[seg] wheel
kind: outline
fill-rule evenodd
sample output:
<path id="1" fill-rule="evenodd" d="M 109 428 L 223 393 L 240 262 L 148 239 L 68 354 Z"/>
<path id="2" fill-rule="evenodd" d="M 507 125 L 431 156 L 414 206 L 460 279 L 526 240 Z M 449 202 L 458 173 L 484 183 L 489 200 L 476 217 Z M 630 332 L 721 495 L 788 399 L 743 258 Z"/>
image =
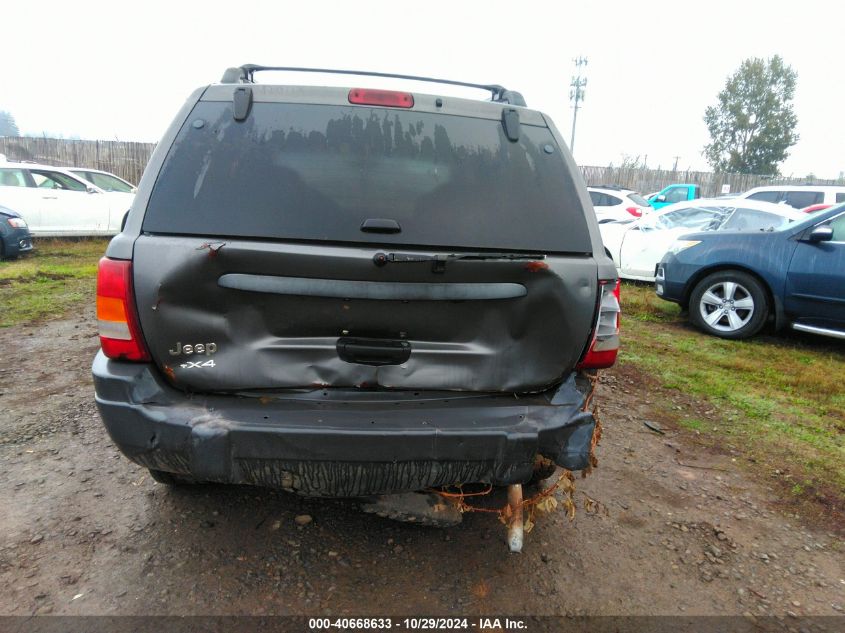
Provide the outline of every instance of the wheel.
<path id="1" fill-rule="evenodd" d="M 189 485 L 197 483 L 195 481 L 189 478 L 170 472 L 152 469 L 148 469 L 153 480 L 159 483 L 171 486 Z"/>
<path id="2" fill-rule="evenodd" d="M 691 294 L 689 306 L 690 321 L 706 333 L 728 339 L 743 339 L 755 335 L 765 324 L 768 314 L 768 309 L 766 293 L 760 282 L 750 274 L 740 271 L 726 270 L 711 274 L 698 283 Z"/>

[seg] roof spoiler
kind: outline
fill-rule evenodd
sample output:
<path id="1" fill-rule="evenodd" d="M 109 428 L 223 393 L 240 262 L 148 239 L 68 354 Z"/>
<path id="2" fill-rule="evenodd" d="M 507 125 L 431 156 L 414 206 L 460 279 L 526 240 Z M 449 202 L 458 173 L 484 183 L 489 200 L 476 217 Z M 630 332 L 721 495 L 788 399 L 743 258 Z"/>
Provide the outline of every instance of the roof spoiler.
<path id="1" fill-rule="evenodd" d="M 475 88 L 491 92 L 491 101 L 525 107 L 526 103 L 521 93 L 505 89 L 503 86 L 495 84 L 479 84 L 450 80 L 408 75 L 367 71 L 290 67 L 263 66 L 254 64 L 246 64 L 241 66 L 228 68 L 224 73 L 220 82 L 224 84 L 243 83 L 254 83 L 254 73 L 261 71 L 277 71 L 336 74 L 365 76 L 400 79 Z"/>

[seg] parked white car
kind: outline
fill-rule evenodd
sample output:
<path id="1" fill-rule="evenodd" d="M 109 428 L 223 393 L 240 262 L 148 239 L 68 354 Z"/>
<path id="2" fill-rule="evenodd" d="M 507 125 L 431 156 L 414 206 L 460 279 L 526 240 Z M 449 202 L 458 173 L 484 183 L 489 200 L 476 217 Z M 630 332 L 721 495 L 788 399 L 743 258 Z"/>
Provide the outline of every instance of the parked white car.
<path id="1" fill-rule="evenodd" d="M 107 192 L 62 168 L 31 163 L 5 162 L 0 164 L 0 204 L 15 209 L 25 219 L 33 236 L 40 237 L 113 235 L 119 233 L 121 223 L 134 198 L 134 194 L 123 192 Z"/>
<path id="2" fill-rule="evenodd" d="M 656 265 L 680 236 L 691 232 L 713 230 L 763 231 L 777 228 L 787 223 L 806 219 L 806 215 L 786 205 L 735 199 L 699 199 L 691 201 L 678 203 L 633 221 L 604 223 L 599 226 L 605 246 L 609 251 L 621 278 L 654 282 Z"/>
<path id="3" fill-rule="evenodd" d="M 133 184 L 114 174 L 105 171 L 87 168 L 81 168 L 73 167 L 66 170 L 85 180 L 106 192 L 135 193 L 137 189 Z"/>
<path id="4" fill-rule="evenodd" d="M 756 187 L 738 195 L 737 198 L 772 203 L 785 204 L 796 209 L 803 209 L 807 207 L 821 204 L 832 205 L 845 202 L 845 186 L 807 185 L 778 185 L 776 186 L 764 186 Z"/>
<path id="5" fill-rule="evenodd" d="M 593 206 L 599 224 L 606 222 L 630 220 L 641 216 L 654 210 L 646 199 L 641 196 L 638 192 L 613 186 L 587 186 Z"/>

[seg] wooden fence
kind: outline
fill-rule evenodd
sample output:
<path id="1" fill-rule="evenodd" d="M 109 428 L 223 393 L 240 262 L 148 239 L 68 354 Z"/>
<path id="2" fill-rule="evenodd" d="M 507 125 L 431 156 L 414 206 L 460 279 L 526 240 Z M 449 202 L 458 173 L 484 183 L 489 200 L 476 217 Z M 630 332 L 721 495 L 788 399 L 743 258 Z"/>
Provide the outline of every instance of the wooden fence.
<path id="1" fill-rule="evenodd" d="M 30 137 L 0 137 L 0 154 L 5 154 L 8 159 L 30 161 L 59 166 L 89 167 L 112 172 L 135 184 L 139 182 L 145 166 L 156 144 L 134 142 L 73 140 Z M 809 184 L 806 179 L 780 178 L 750 175 L 687 171 L 658 170 L 639 168 L 624 168 L 589 166 L 580 166 L 583 176 L 588 185 L 613 184 L 645 193 L 657 191 L 670 184 L 689 183 L 701 185 L 703 196 L 721 195 L 724 185 L 729 185 L 729 192 L 741 192 L 759 185 L 786 184 Z M 845 185 L 845 180 L 816 180 L 811 184 L 836 184 Z"/>
<path id="2" fill-rule="evenodd" d="M 581 166 L 582 175 L 588 185 L 612 184 L 642 192 L 644 194 L 658 191 L 670 184 L 682 183 L 697 184 L 701 186 L 703 197 L 717 196 L 723 194 L 723 186 L 727 184 L 729 193 L 739 193 L 757 186 L 794 184 L 845 185 L 845 179 L 835 180 L 792 178 L 707 172 L 660 170 L 637 168 L 625 168 Z"/>
<path id="3" fill-rule="evenodd" d="M 12 160 L 29 161 L 62 167 L 85 167 L 103 170 L 116 174 L 134 184 L 138 183 L 155 145 L 151 143 L 55 139 L 35 137 L 0 137 L 0 153 Z"/>

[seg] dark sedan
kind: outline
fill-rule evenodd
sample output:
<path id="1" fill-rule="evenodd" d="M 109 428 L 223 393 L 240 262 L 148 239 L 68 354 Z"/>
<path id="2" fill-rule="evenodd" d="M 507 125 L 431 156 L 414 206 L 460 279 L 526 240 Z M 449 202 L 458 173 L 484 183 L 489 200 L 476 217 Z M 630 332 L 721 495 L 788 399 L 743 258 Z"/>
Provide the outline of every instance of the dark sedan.
<path id="1" fill-rule="evenodd" d="M 691 322 L 707 333 L 725 338 L 740 339 L 753 336 L 770 320 L 777 329 L 789 326 L 796 330 L 845 339 L 845 205 L 838 205 L 778 230 L 766 232 L 703 232 L 688 234 L 677 240 L 657 266 L 655 288 L 661 298 L 678 303 L 688 309 Z"/>
<path id="2" fill-rule="evenodd" d="M 5 259 L 13 259 L 24 253 L 33 250 L 32 236 L 27 224 L 17 212 L 0 205 L 0 260 Z"/>

